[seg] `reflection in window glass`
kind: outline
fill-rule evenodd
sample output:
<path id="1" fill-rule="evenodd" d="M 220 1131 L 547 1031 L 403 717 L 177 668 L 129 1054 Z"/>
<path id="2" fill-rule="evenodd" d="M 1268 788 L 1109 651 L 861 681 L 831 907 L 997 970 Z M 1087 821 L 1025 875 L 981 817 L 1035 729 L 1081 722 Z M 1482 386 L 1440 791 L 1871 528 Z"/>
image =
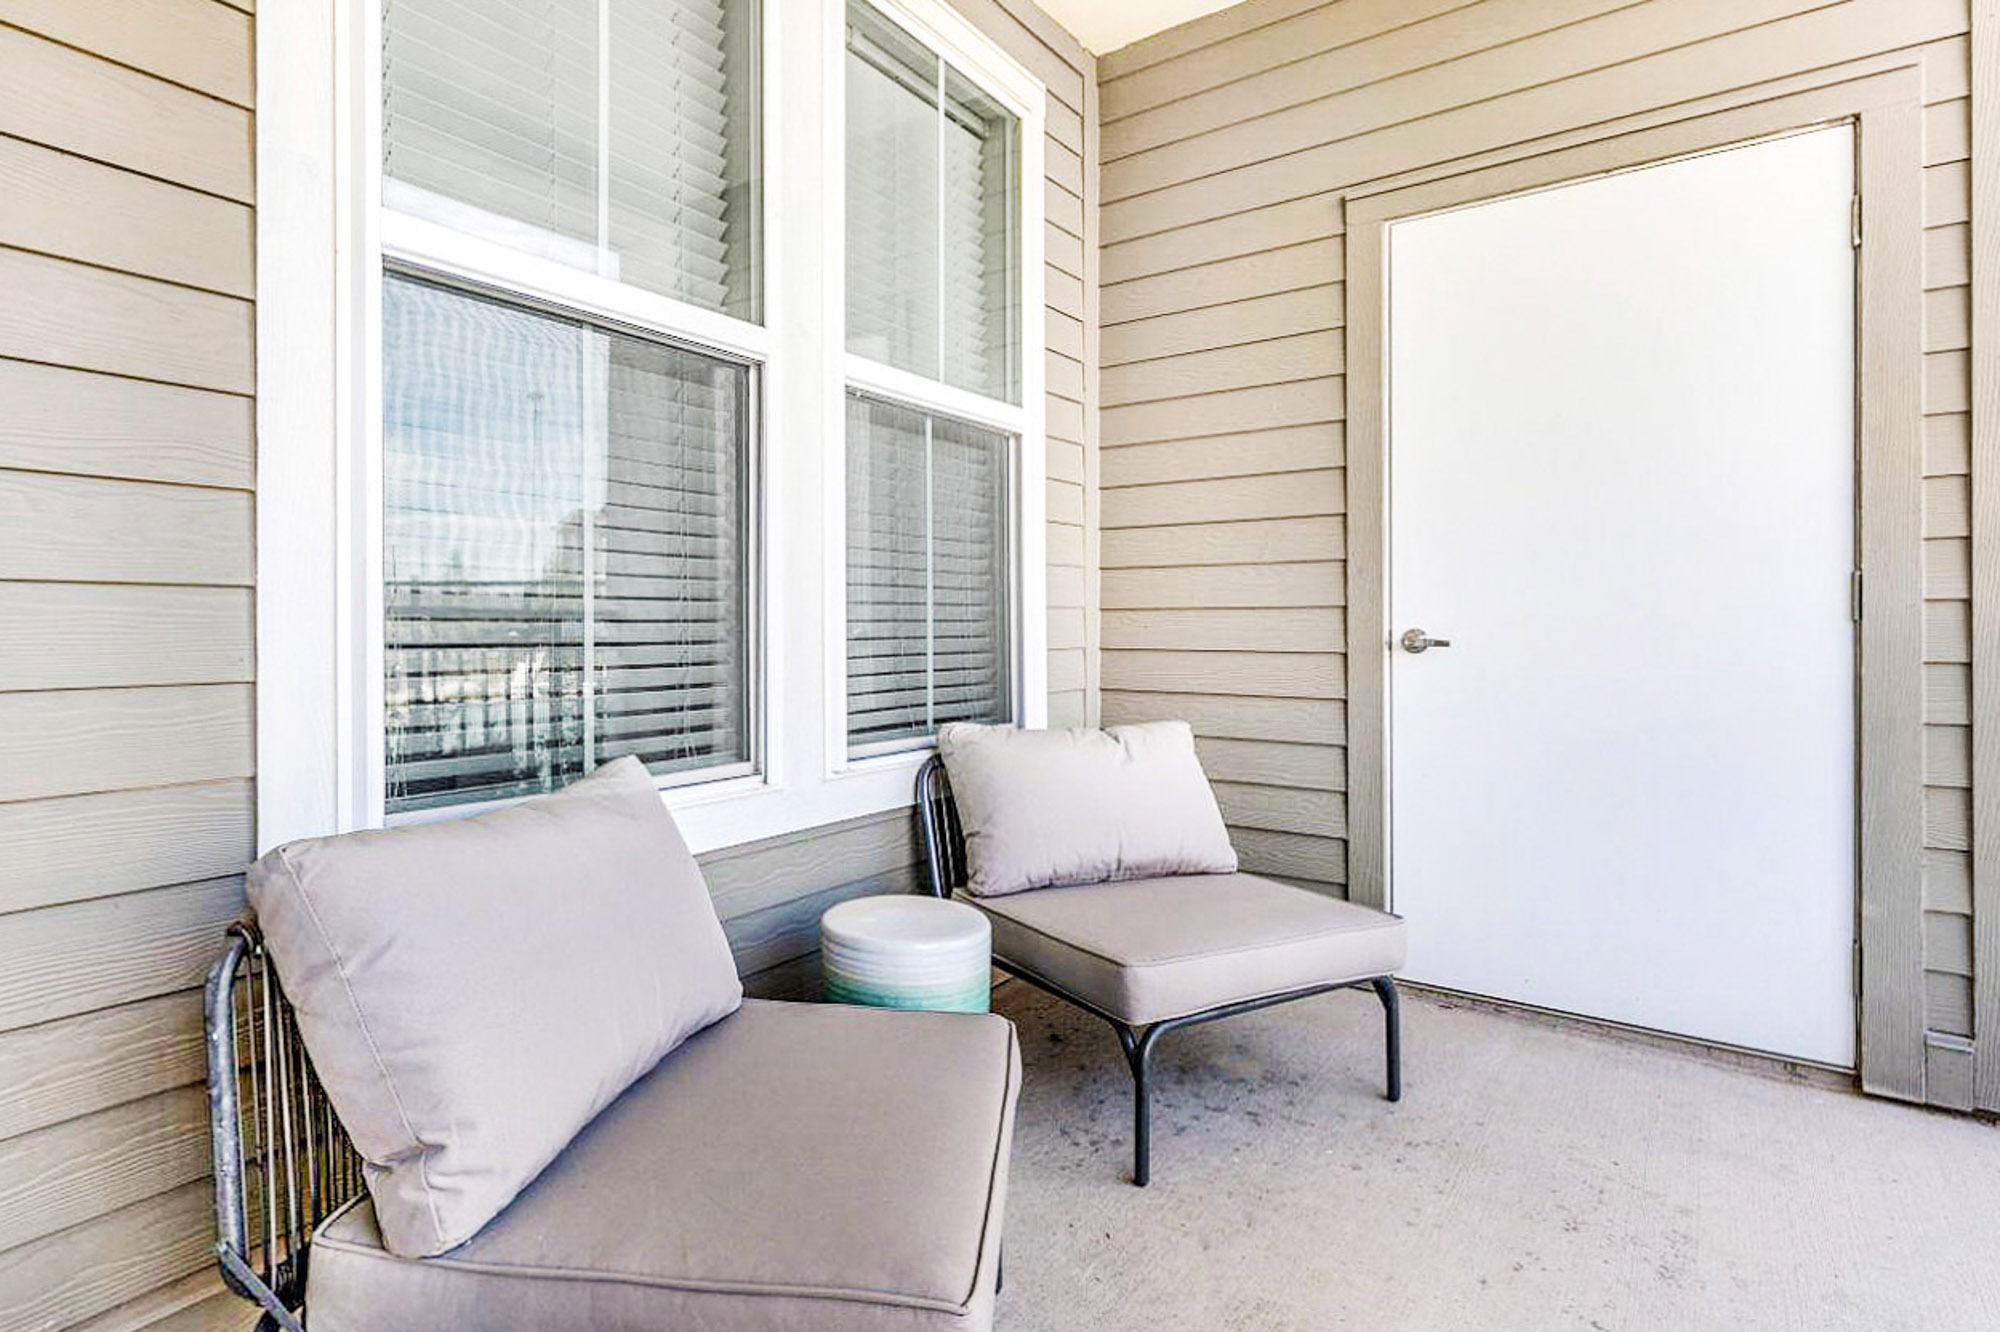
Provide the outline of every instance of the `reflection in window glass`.
<path id="1" fill-rule="evenodd" d="M 611 758 L 634 753 L 661 777 L 747 765 L 750 761 L 747 536 L 751 371 L 732 363 L 392 275 L 383 284 L 386 807 L 391 812 L 550 791 Z"/>

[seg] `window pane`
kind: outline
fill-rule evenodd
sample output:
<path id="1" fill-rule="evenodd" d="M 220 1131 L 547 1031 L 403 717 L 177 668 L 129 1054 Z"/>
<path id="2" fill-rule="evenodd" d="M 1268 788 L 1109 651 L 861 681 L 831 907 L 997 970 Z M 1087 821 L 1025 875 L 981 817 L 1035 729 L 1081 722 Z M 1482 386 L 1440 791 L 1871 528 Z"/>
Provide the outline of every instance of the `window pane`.
<path id="1" fill-rule="evenodd" d="M 594 267 L 597 224 L 597 0 L 553 0 L 526 6 L 506 0 L 384 0 L 383 109 L 384 203 L 514 243 L 550 258 Z"/>
<path id="2" fill-rule="evenodd" d="M 611 0 L 602 10 L 596 0 L 384 0 L 384 203 L 389 208 L 740 318 L 760 318 L 761 222 L 758 4 L 753 0 Z M 599 52 L 609 52 L 608 115 L 599 118 Z"/>
<path id="3" fill-rule="evenodd" d="M 992 397 L 1019 401 L 1019 120 L 868 6 L 857 1 L 849 6 L 847 45 L 847 347 L 859 355 Z"/>
<path id="4" fill-rule="evenodd" d="M 657 774 L 750 761 L 747 518 L 748 370 L 695 353 L 614 335 L 609 342 L 608 450 L 595 526 L 593 683 L 597 709 L 597 761 L 635 753 Z"/>
<path id="5" fill-rule="evenodd" d="M 848 400 L 848 727 L 850 752 L 928 741 L 940 724 L 954 720 L 997 722 L 1011 718 L 1008 517 L 1009 437 L 985 429 L 852 393 Z"/>
<path id="6" fill-rule="evenodd" d="M 864 5 L 849 10 L 847 70 L 847 347 L 856 354 L 933 378 L 939 378 L 939 60 Z"/>
<path id="7" fill-rule="evenodd" d="M 388 812 L 550 791 L 612 757 L 637 753 L 660 776 L 751 761 L 746 533 L 750 372 L 744 367 L 391 275 L 384 282 L 384 538 L 387 806 Z"/>
<path id="8" fill-rule="evenodd" d="M 752 0 L 612 0 L 610 7 L 610 244 L 621 280 L 747 320 L 759 319 L 761 221 L 757 4 Z"/>

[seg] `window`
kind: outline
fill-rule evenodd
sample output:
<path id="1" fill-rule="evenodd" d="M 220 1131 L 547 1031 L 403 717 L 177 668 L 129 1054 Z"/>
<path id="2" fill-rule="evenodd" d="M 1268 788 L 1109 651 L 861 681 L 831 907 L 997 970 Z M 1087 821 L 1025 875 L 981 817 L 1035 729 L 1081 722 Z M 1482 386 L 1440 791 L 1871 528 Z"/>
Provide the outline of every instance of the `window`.
<path id="1" fill-rule="evenodd" d="M 1021 399 L 1021 123 L 947 61 L 860 0 L 848 7 L 846 58 L 846 344 L 851 360 L 847 418 L 847 748 L 854 758 L 927 744 L 942 722 L 1013 719 L 1010 508 L 1017 432 L 1004 429 Z"/>
<path id="2" fill-rule="evenodd" d="M 742 775 L 755 767 L 751 485 L 758 365 L 691 349 L 706 311 L 749 322 L 762 313 L 756 4 L 724 0 L 383 0 L 382 199 L 390 249 L 381 300 L 382 805 L 386 816 L 553 790 L 610 758 L 637 754 L 664 785 Z"/>
<path id="3" fill-rule="evenodd" d="M 951 719 L 1042 721 L 1046 707 L 1043 225 L 1046 90 L 946 0 L 341 0 L 333 6 L 269 4 L 258 25 L 260 61 L 291 73 L 260 90 L 258 393 L 259 474 L 258 844 L 440 817 L 553 789 L 621 754 L 644 760 L 693 850 L 710 851 L 907 806 L 924 746 Z"/>
<path id="4" fill-rule="evenodd" d="M 384 614 L 386 813 L 550 791 L 608 759 L 633 753 L 663 778 L 748 768 L 752 757 L 749 723 L 747 430 L 753 374 L 739 364 L 391 275 L 384 285 Z"/>

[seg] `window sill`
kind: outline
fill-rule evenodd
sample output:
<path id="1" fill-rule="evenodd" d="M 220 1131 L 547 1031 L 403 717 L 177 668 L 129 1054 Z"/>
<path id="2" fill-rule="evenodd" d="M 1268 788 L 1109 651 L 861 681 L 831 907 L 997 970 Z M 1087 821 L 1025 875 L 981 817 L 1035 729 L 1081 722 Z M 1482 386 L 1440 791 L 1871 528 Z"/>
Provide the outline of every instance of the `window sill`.
<path id="1" fill-rule="evenodd" d="M 659 787 L 659 794 L 693 853 L 699 855 L 897 809 L 914 807 L 915 772 L 935 750 L 927 747 L 858 760 L 813 786 L 778 786 L 760 774 L 727 778 L 701 783 Z M 383 826 L 400 827 L 466 818 L 510 807 L 530 796 L 446 806 L 392 814 L 383 821 Z"/>
<path id="2" fill-rule="evenodd" d="M 933 751 L 923 748 L 858 761 L 812 786 L 784 787 L 759 777 L 662 790 L 662 797 L 693 852 L 700 854 L 805 831 L 834 823 L 914 806 L 915 773 Z"/>

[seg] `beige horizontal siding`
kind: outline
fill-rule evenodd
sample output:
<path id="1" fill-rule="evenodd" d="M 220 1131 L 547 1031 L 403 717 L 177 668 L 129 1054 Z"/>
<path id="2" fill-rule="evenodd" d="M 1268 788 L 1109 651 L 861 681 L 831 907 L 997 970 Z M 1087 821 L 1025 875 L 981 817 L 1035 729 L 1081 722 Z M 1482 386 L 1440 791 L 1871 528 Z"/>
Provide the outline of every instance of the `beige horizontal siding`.
<path id="1" fill-rule="evenodd" d="M 73 1332 L 250 1332 L 243 1315 L 247 1306 L 239 1297 L 221 1288 L 220 1277 L 211 1270 L 199 1270 L 191 1275 L 158 1287 L 74 1326 Z"/>
<path id="2" fill-rule="evenodd" d="M 0 27 L 0 64 L 11 76 L 0 82 L 0 133 L 246 204 L 253 203 L 252 118 L 250 111 L 132 68 L 18 29 Z M 135 26 L 134 40 L 156 41 L 179 27 L 156 22 Z"/>
<path id="3" fill-rule="evenodd" d="M 9 408 L 0 418 L 0 468 L 247 490 L 252 479 L 252 403 L 250 398 L 38 364 L 0 360 L 0 398 Z"/>
<path id="4" fill-rule="evenodd" d="M 0 860 L 10 871 L 0 882 L 0 914 L 139 891 L 162 882 L 182 882 L 222 876 L 240 870 L 253 856 L 253 800 L 250 780 L 239 778 L 0 802 Z"/>
<path id="5" fill-rule="evenodd" d="M 1344 745 L 1346 740 L 1345 709 L 1340 699 L 1306 700 L 1239 695 L 1106 690 L 1105 705 L 1125 721 L 1138 722 L 1179 719 L 1189 722 L 1198 737 L 1278 741 L 1301 744 Z"/>
<path id="6" fill-rule="evenodd" d="M 1728 92 L 1780 75 L 1959 35 L 1967 25 L 1964 0 L 1856 0 L 1830 7 L 1813 0 L 1753 0 L 1732 4 L 1707 3 L 1641 7 L 1603 21 L 1625 20 L 1631 59 L 1617 60 L 1608 41 L 1572 46 L 1575 29 L 1497 46 L 1484 57 L 1382 80 L 1317 103 L 1310 116 L 1288 116 L 1270 136 L 1258 135 L 1262 121 L 1242 127 L 1248 158 L 1235 165 L 1207 141 L 1190 148 L 1187 165 L 1144 174 L 1107 164 L 1101 234 L 1108 244 L 1326 190 L 1331 183 L 1376 178 L 1401 169 L 1524 143 L 1658 108 Z M 1549 40 L 1562 40 L 1563 55 L 1543 65 Z M 1931 225 L 1963 218 L 1927 212 Z"/>
<path id="7" fill-rule="evenodd" d="M 122 1104 L 197 1084 L 205 1077 L 200 993 L 188 990 L 0 1033 L 0 1084 L 9 1087 L 9 1095 L 0 1101 L 0 1147 L 20 1135 L 66 1123 Z"/>
<path id="8" fill-rule="evenodd" d="M 1229 832 L 1244 870 L 1325 887 L 1325 891 L 1342 896 L 1347 877 L 1345 839 L 1313 836 L 1303 833 L 1234 826 Z"/>
<path id="9" fill-rule="evenodd" d="M 251 776 L 253 769 L 253 704 L 250 686 L 205 685 L 0 693 L 0 802 L 41 800 L 46 797 L 129 790 Z"/>
<path id="10" fill-rule="evenodd" d="M 0 1249 L 14 1248 L 208 1176 L 207 1095 L 202 1086 L 189 1086 L 129 1102 L 0 1142 Z"/>
<path id="11" fill-rule="evenodd" d="M 1196 745 L 1205 769 L 1217 780 L 1324 791 L 1345 790 L 1344 750 L 1340 746 L 1278 741 L 1213 738 L 1199 738 Z"/>
<path id="12" fill-rule="evenodd" d="M 253 251 L 250 12 L 217 0 L 0 0 L 0 170 L 10 190 L 0 220 L 0 614 L 0 864 L 0 1271 L 0 1328 L 142 1327 L 206 1304 L 216 1317 L 198 987 L 242 901 L 241 871 L 251 851 L 253 751 Z"/>
<path id="13" fill-rule="evenodd" d="M 0 173 L 14 191 L 5 210 L 0 210 L 0 244 L 246 299 L 252 297 L 253 210 L 244 205 L 20 140 L 0 139 Z"/>
<path id="14" fill-rule="evenodd" d="M 1346 830 L 1346 804 L 1340 792 L 1302 789 L 1294 785 L 1263 785 L 1216 779 L 1211 783 L 1226 822 L 1233 827 L 1295 832 L 1330 838 L 1344 838 Z"/>
<path id="15" fill-rule="evenodd" d="M 241 878 L 232 876 L 0 916 L 0 1032 L 191 989 L 199 984 L 218 953 L 223 930 L 243 909 Z"/>
<path id="16" fill-rule="evenodd" d="M 252 662 L 251 594 L 248 588 L 185 586 L 139 588 L 120 584 L 0 582 L 0 624 L 36 623 L 48 626 L 38 637 L 0 636 L 0 675 L 21 691 L 250 681 Z"/>
<path id="17" fill-rule="evenodd" d="M 1 21 L 247 109 L 252 105 L 253 77 L 252 21 L 247 11 L 206 0 L 0 0 Z"/>
<path id="18" fill-rule="evenodd" d="M 1188 524 L 1192 521 L 1226 521 L 1331 515 L 1345 510 L 1344 471 L 1338 467 L 1260 475 L 1156 483 L 1106 489 L 1102 499 L 1103 524 L 1108 529 Z"/>
<path id="19" fill-rule="evenodd" d="M 250 543 L 254 504 L 247 492 L 42 473 L 0 471 L 0 567 L 11 577 L 34 580 L 248 586 L 254 579 L 254 553 Z"/>
<path id="20" fill-rule="evenodd" d="M 21 1246 L 0 1256 L 0 1332 L 41 1332 L 45 1329 L 65 1328 L 213 1266 L 213 1186 L 205 1178 Z"/>
<path id="21" fill-rule="evenodd" d="M 1310 562 L 1310 556 L 1337 553 L 1344 548 L 1344 520 L 1342 514 L 1314 517 L 1232 521 L 1226 524 L 1184 524 L 1106 531 L 1104 542 L 1105 576 L 1136 579 L 1168 568 L 1219 565 L 1244 567 L 1246 580 L 1249 570 L 1276 569 L 1282 563 L 1293 569 L 1286 577 L 1296 577 L 1324 594 L 1316 604 L 1335 604 L 1344 598 L 1344 570 L 1336 561 Z M 1162 580 L 1170 582 L 1181 576 L 1175 573 Z M 1174 604 L 1124 602 L 1120 604 Z"/>
<path id="22" fill-rule="evenodd" d="M 1320 239 L 1263 249 L 1243 255 L 1169 266 L 1107 281 L 1102 294 L 1102 317 L 1106 327 L 1324 286 L 1341 275 L 1344 248 L 1337 239 Z M 1132 358 L 1130 339 L 1122 354 Z"/>
<path id="23" fill-rule="evenodd" d="M 1927 227 L 1925 234 L 1924 282 L 1927 290 L 1969 283 L 1971 245 L 1969 225 L 1963 222 Z"/>
<path id="24" fill-rule="evenodd" d="M 1104 571 L 1104 617 L 1136 611 L 1170 608 L 1233 608 L 1237 606 L 1265 606 L 1269 608 L 1315 608 L 1319 606 L 1338 606 L 1347 600 L 1346 566 L 1337 560 L 1296 560 L 1279 564 L 1199 564 L 1161 568 L 1109 568 Z"/>
<path id="25" fill-rule="evenodd" d="M 0 355 L 235 393 L 249 393 L 253 385 L 251 304 L 247 301 L 23 251 L 0 250 L 0 284 L 11 297 L 0 309 Z"/>
<path id="26" fill-rule="evenodd" d="M 1327 283 L 1244 299 L 1230 304 L 1165 313 L 1108 326 L 1102 336 L 1103 360 L 1107 371 L 1175 356 L 1236 347 L 1339 328 L 1344 320 L 1344 292 L 1340 283 Z"/>
<path id="27" fill-rule="evenodd" d="M 1325 652 L 1341 650 L 1347 629 L 1342 611 L 1338 607 L 1286 608 L 1209 608 L 1162 610 L 1105 610 L 1102 637 L 1107 650 L 1175 648 L 1222 651 Z"/>

